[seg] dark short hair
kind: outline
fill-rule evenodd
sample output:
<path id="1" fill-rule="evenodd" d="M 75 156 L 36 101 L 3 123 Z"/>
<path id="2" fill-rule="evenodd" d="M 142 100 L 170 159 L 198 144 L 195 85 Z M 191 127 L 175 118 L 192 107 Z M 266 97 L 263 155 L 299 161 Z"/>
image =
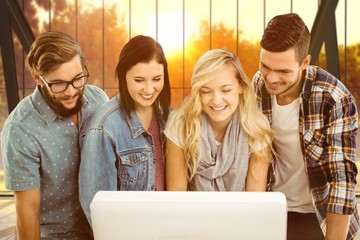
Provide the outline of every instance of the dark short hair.
<path id="1" fill-rule="evenodd" d="M 119 61 L 116 67 L 116 74 L 118 78 L 119 84 L 119 89 L 121 101 L 120 104 L 121 106 L 127 114 L 134 110 L 134 101 L 131 97 L 129 93 L 126 81 L 126 73 L 135 65 L 139 63 L 148 63 L 152 60 L 155 59 L 158 63 L 163 65 L 164 69 L 164 86 L 154 104 L 158 111 L 163 113 L 164 120 L 167 120 L 169 113 L 170 104 L 171 100 L 171 92 L 169 78 L 167 61 L 161 45 L 151 37 L 141 35 L 137 35 L 129 40 L 129 41 L 123 48 L 121 52 L 119 57 Z"/>
<path id="2" fill-rule="evenodd" d="M 310 43 L 310 33 L 307 27 L 301 18 L 297 14 L 293 13 L 288 14 L 278 15 L 271 19 L 268 23 L 264 31 L 262 38 L 260 42 L 261 47 L 266 50 L 272 52 L 282 52 L 292 48 L 296 49 L 295 50 L 296 59 L 300 64 L 303 60 L 308 55 Z"/>
<path id="3" fill-rule="evenodd" d="M 61 32 L 49 31 L 50 32 L 45 32 L 39 35 L 32 44 L 29 52 L 26 57 L 25 64 L 28 70 L 38 75 L 45 75 L 55 70 L 62 64 L 68 62 L 74 58 L 75 56 L 79 55 L 83 65 L 85 61 L 85 58 L 80 46 L 71 36 Z"/>

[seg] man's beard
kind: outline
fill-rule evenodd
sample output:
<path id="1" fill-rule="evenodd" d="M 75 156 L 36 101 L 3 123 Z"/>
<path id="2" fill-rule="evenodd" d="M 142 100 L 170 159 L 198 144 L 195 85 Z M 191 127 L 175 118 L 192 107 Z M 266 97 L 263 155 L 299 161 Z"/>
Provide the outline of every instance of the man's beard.
<path id="1" fill-rule="evenodd" d="M 71 97 L 62 97 L 56 98 L 53 96 L 51 96 L 48 90 L 45 86 L 40 86 L 40 90 L 43 96 L 43 97 L 48 104 L 53 110 L 56 113 L 60 116 L 64 118 L 69 117 L 73 115 L 78 113 L 81 109 L 83 105 L 83 92 L 85 88 L 85 87 L 81 90 L 80 90 L 72 97 L 78 96 L 78 99 L 74 107 L 70 109 L 66 108 L 61 102 L 62 100 L 66 100 L 70 98 Z"/>

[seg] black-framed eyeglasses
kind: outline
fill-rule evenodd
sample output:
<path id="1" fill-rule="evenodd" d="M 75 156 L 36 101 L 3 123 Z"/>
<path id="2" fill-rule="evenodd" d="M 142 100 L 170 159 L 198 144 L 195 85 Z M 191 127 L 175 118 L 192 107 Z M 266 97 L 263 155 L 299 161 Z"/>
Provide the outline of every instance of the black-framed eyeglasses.
<path id="1" fill-rule="evenodd" d="M 43 76 L 39 76 L 42 81 L 49 87 L 52 93 L 61 93 L 67 90 L 68 86 L 71 84 L 75 89 L 81 88 L 86 84 L 89 77 L 89 73 L 86 66 L 84 64 L 84 68 L 86 72 L 86 75 L 83 71 L 79 77 L 78 75 L 74 77 L 71 81 L 68 81 L 56 80 L 50 83 L 46 81 L 46 80 Z"/>

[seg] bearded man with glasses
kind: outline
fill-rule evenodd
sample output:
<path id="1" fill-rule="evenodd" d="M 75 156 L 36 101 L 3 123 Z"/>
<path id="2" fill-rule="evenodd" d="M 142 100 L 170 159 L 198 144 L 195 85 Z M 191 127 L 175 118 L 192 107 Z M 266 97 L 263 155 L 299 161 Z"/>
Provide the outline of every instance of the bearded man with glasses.
<path id="1" fill-rule="evenodd" d="M 23 99 L 11 113 L 5 123 L 1 135 L 2 156 L 4 167 L 6 188 L 14 191 L 17 220 L 17 238 L 29 240 L 36 239 L 91 239 L 91 230 L 85 217 L 78 199 L 78 172 L 80 161 L 78 138 L 79 132 L 84 124 L 90 119 L 95 110 L 108 100 L 107 95 L 100 88 L 86 84 L 89 77 L 89 73 L 85 65 L 85 58 L 79 45 L 68 35 L 58 32 L 44 32 L 34 42 L 27 56 L 25 64 L 37 85 L 33 93 Z"/>
<path id="2" fill-rule="evenodd" d="M 82 89 L 85 85 L 89 76 L 88 70 L 84 64 L 81 74 L 79 72 L 71 81 L 67 81 L 56 79 L 49 82 L 43 76 L 39 75 L 39 77 L 47 87 L 42 86 L 42 90 L 43 95 L 50 107 L 56 111 L 60 115 L 64 117 L 70 117 L 75 115 L 81 109 L 82 105 L 82 96 L 83 92 Z M 75 99 L 78 95 L 79 96 L 74 107 L 72 108 L 66 108 L 65 100 Z M 70 85 L 73 87 L 74 91 L 70 91 L 69 87 Z M 66 96 L 60 96 L 61 92 Z M 74 121 L 78 120 L 75 117 Z M 50 91 L 53 93 L 51 95 Z M 75 91 L 73 95 L 71 94 Z"/>

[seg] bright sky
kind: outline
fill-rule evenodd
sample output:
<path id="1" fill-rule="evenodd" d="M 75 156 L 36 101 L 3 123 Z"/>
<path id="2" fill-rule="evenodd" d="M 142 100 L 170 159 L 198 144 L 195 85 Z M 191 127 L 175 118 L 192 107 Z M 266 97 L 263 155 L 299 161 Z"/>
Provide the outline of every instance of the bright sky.
<path id="1" fill-rule="evenodd" d="M 211 20 L 213 24 L 222 22 L 229 28 L 236 28 L 237 14 L 238 12 L 238 26 L 243 32 L 243 36 L 251 41 L 256 41 L 260 39 L 265 22 L 268 22 L 272 16 L 279 14 L 290 12 L 291 10 L 290 0 L 269 0 L 265 1 L 265 20 L 264 17 L 264 0 L 254 0 L 250 1 L 244 0 L 198 0 L 194 1 L 190 0 L 157 0 L 158 14 L 158 23 L 156 26 L 156 0 L 131 0 L 131 31 L 132 35 L 139 34 L 149 35 L 155 38 L 158 37 L 158 40 L 167 51 L 179 49 L 182 45 L 192 35 L 198 33 L 199 25 L 202 20 L 210 21 L 210 4 L 211 6 Z M 336 12 L 336 18 L 338 41 L 339 45 L 345 43 L 345 36 L 348 45 L 360 42 L 360 32 L 356 23 L 360 23 L 360 1 L 356 0 L 339 0 Z M 318 0 L 293 0 L 292 11 L 297 13 L 302 17 L 309 28 L 311 30 L 317 11 Z M 116 5 L 118 14 L 127 14 L 125 19 L 129 19 L 129 0 L 104 0 L 105 7 Z M 103 0 L 81 0 L 81 11 L 95 7 L 102 7 Z M 48 19 L 47 11 L 42 10 L 34 0 L 32 4 L 38 11 L 36 17 L 42 20 L 39 25 L 40 29 Z M 345 2 L 347 5 L 347 28 L 345 33 Z M 157 26 L 158 32 L 156 37 L 156 28 Z M 69 2 L 75 2 L 72 0 L 66 0 Z M 185 27 L 182 25 L 185 21 Z"/>

